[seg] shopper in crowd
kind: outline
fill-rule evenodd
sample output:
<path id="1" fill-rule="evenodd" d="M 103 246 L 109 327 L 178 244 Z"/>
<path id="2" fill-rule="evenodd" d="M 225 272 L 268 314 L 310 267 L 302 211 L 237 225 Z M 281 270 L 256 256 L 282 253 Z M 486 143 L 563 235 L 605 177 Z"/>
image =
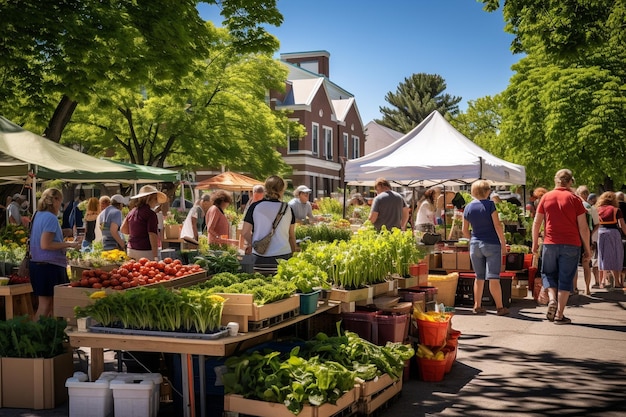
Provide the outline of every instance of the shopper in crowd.
<path id="1" fill-rule="evenodd" d="M 54 286 L 68 283 L 66 249 L 71 248 L 77 249 L 81 247 L 81 238 L 71 242 L 65 242 L 61 228 L 57 217 L 62 203 L 62 192 L 55 188 L 48 188 L 42 194 L 38 202 L 37 211 L 33 217 L 29 248 L 31 256 L 30 267 L 30 279 L 33 290 L 33 294 L 37 297 L 38 303 L 35 320 L 41 316 L 50 317 L 53 313 L 53 306 Z"/>
<path id="2" fill-rule="evenodd" d="M 159 256 L 158 219 L 154 210 L 156 206 L 167 202 L 167 196 L 151 185 L 145 185 L 140 189 L 138 194 L 131 197 L 131 201 L 135 201 L 135 207 L 131 210 L 123 221 L 121 228 L 121 232 L 129 236 L 127 247 L 127 253 L 129 257 L 137 260 L 143 258 L 158 260 Z"/>
<path id="3" fill-rule="evenodd" d="M 436 202 L 441 191 L 438 187 L 433 187 L 426 190 L 422 198 L 418 204 L 418 209 L 416 219 L 417 231 L 429 233 L 435 233 L 436 215 Z"/>
<path id="4" fill-rule="evenodd" d="M 583 261 L 588 261 L 591 256 L 589 244 L 590 239 L 586 216 L 586 211 L 581 201 L 570 189 L 574 184 L 574 179 L 571 171 L 567 169 L 560 169 L 555 176 L 555 188 L 542 196 L 538 206 L 532 229 L 532 252 L 536 257 L 538 250 L 539 233 L 543 224 L 544 232 L 541 272 L 544 286 L 547 290 L 549 299 L 546 318 L 556 324 L 570 324 L 571 320 L 564 316 L 564 310 L 573 287 L 573 280 L 577 275 L 578 262 L 580 258 L 581 244 L 584 252 Z"/>
<path id="5" fill-rule="evenodd" d="M 263 185 L 255 185 L 252 190 L 252 196 L 247 202 L 244 208 L 243 212 L 243 216 L 244 218 L 247 211 L 251 205 L 252 204 L 263 199 L 265 195 L 265 190 Z"/>
<path id="6" fill-rule="evenodd" d="M 393 227 L 401 229 L 402 231 L 406 230 L 406 226 L 409 218 L 409 209 L 408 205 L 402 196 L 398 193 L 392 190 L 389 182 L 383 178 L 376 179 L 374 187 L 377 194 L 373 201 L 369 217 L 369 220 L 379 232 L 384 225 L 390 231 Z"/>
<path id="7" fill-rule="evenodd" d="M 621 273 L 623 268 L 624 258 L 624 251 L 621 237 L 622 233 L 626 234 L 626 226 L 623 213 L 619 207 L 616 195 L 613 191 L 608 191 L 601 194 L 596 205 L 600 222 L 598 233 L 598 266 L 599 272 L 600 288 L 611 287 L 609 274 L 612 274 L 615 287 L 622 289 L 623 285 Z"/>
<path id="8" fill-rule="evenodd" d="M 575 193 L 581 200 L 587 212 L 586 217 L 588 226 L 590 230 L 590 247 L 593 247 L 592 237 L 599 225 L 599 216 L 596 208 L 587 201 L 590 194 L 587 185 L 582 185 L 577 188 Z M 585 291 L 586 296 L 591 294 L 590 288 L 592 271 L 591 270 L 592 265 L 590 260 L 583 260 L 581 257 L 581 265 L 583 269 L 584 279 L 586 288 Z M 576 277 L 574 280 L 574 293 L 578 293 L 577 281 Z"/>
<path id="9" fill-rule="evenodd" d="M 312 190 L 304 185 L 299 185 L 294 191 L 294 198 L 288 202 L 294 214 L 297 223 L 309 224 L 310 223 L 315 223 L 312 210 L 312 206 L 309 200 L 309 197 Z"/>
<path id="10" fill-rule="evenodd" d="M 100 199 L 100 205 L 101 211 L 97 219 L 96 234 L 99 229 L 104 250 L 109 250 L 118 249 L 124 251 L 126 250 L 126 243 L 121 233 L 121 228 L 123 215 L 121 210 L 125 204 L 125 199 L 121 194 L 116 194 L 110 197 L 108 196 L 102 196 Z"/>
<path id="11" fill-rule="evenodd" d="M 62 228 L 64 236 L 77 236 L 78 233 L 78 229 L 82 229 L 84 225 L 83 218 L 83 213 L 79 206 L 79 205 L 85 198 L 84 191 L 81 189 L 78 196 L 74 200 L 67 203 L 63 212 L 62 223 Z"/>
<path id="12" fill-rule="evenodd" d="M 180 237 L 191 245 L 198 246 L 198 242 L 199 234 L 203 233 L 205 222 L 205 216 L 211 205 L 211 198 L 210 194 L 204 194 L 195 203 L 188 213 L 183 223 Z"/>
<path id="13" fill-rule="evenodd" d="M 12 200 L 9 204 L 7 209 L 8 215 L 8 224 L 18 225 L 22 225 L 21 212 L 21 204 L 26 198 L 25 196 L 18 193 L 13 195 Z"/>
<path id="14" fill-rule="evenodd" d="M 500 281 L 500 275 L 502 263 L 502 258 L 506 253 L 506 243 L 502 224 L 499 220 L 495 204 L 490 198 L 491 191 L 489 182 L 485 180 L 478 180 L 471 185 L 471 194 L 474 199 L 464 207 L 462 230 L 463 236 L 470 239 L 470 257 L 476 277 L 474 281 L 474 300 L 473 313 L 478 314 L 485 314 L 486 310 L 482 305 L 482 296 L 486 278 L 489 282 L 489 290 L 495 303 L 497 315 L 508 315 L 509 311 L 503 304 L 503 299 Z"/>
<path id="15" fill-rule="evenodd" d="M 591 264 L 591 268 L 594 281 L 592 288 L 600 288 L 598 265 L 597 240 L 599 227 L 596 227 L 592 233 L 591 238 L 591 249 L 592 253 Z M 596 216 L 597 216 L 597 195 L 591 192 L 587 198 L 587 202 L 592 206 Z M 599 217 L 595 220 L 597 220 L 597 225 L 599 226 Z"/>
<path id="16" fill-rule="evenodd" d="M 211 204 L 206 214 L 206 225 L 208 237 L 208 242 L 211 244 L 226 244 L 230 234 L 230 223 L 224 212 L 226 209 L 233 201 L 231 194 L 223 190 L 217 190 L 211 194 Z"/>
<path id="17" fill-rule="evenodd" d="M 618 202 L 618 207 L 621 211 L 623 215 L 626 215 L 626 197 L 624 193 L 619 191 L 614 194 L 616 194 L 616 198 Z M 624 260 L 624 264 L 621 272 L 621 276 L 620 281 L 624 283 L 624 278 L 626 271 L 626 240 L 624 240 L 626 237 L 623 233 L 622 235 L 622 241 L 624 248 L 625 253 Z"/>
<path id="18" fill-rule="evenodd" d="M 84 240 L 90 244 L 94 241 L 96 236 L 95 233 L 97 218 L 100 212 L 100 204 L 99 199 L 95 197 L 90 197 L 87 202 L 87 209 L 84 217 L 85 229 L 85 235 Z"/>
<path id="19" fill-rule="evenodd" d="M 267 178 L 265 182 L 265 198 L 251 205 L 245 216 L 242 231 L 246 254 L 254 254 L 254 265 L 277 265 L 277 259 L 288 259 L 296 249 L 295 226 L 295 217 L 289 205 L 282 202 L 283 197 L 286 186 L 282 178 L 274 175 Z M 268 248 L 262 255 L 252 248 L 252 243 L 262 239 L 272 231 L 273 223 L 278 219 Z"/>

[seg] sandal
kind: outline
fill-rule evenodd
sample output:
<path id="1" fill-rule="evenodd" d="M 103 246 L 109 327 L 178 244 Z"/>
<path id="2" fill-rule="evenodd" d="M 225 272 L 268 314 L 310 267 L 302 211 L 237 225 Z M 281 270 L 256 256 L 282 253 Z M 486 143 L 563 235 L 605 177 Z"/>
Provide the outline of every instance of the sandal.
<path id="1" fill-rule="evenodd" d="M 551 322 L 555 320 L 555 316 L 557 308 L 557 302 L 553 300 L 548 303 L 548 310 L 546 314 L 546 318 Z"/>
<path id="2" fill-rule="evenodd" d="M 568 318 L 564 316 L 563 317 L 554 319 L 554 324 L 560 325 L 571 324 L 571 319 Z"/>
<path id="3" fill-rule="evenodd" d="M 473 309 L 473 314 L 486 314 L 487 310 L 483 307 L 477 307 Z"/>
<path id="4" fill-rule="evenodd" d="M 507 315 L 510 313 L 508 309 L 504 307 L 500 308 L 498 308 L 496 313 L 498 316 L 502 316 Z"/>

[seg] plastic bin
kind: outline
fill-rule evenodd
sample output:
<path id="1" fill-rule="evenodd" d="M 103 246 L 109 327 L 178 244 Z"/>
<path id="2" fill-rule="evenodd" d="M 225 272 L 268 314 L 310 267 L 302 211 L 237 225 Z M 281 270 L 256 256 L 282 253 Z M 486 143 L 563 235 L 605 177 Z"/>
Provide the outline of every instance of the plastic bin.
<path id="1" fill-rule="evenodd" d="M 446 306 L 454 306 L 457 286 L 459 275 L 458 273 L 452 273 L 447 275 L 429 275 L 428 280 L 428 285 L 433 286 L 437 288 L 437 295 L 436 299 L 437 303 L 442 303 Z"/>
<path id="2" fill-rule="evenodd" d="M 344 330 L 350 331 L 358 334 L 361 338 L 376 344 L 378 339 L 378 327 L 376 317 L 378 315 L 378 311 L 357 311 L 351 312 L 342 313 L 342 326 Z"/>
<path id="3" fill-rule="evenodd" d="M 449 321 L 440 322 L 423 320 L 417 319 L 418 337 L 420 343 L 427 346 L 442 346 L 446 340 L 448 333 Z"/>
<path id="4" fill-rule="evenodd" d="M 110 387 L 113 393 L 114 412 L 115 416 L 134 417 L 152 417 L 156 416 L 156 411 L 153 404 L 153 395 L 155 388 L 153 381 L 149 379 L 145 379 L 137 382 L 131 378 L 118 377 L 110 382 Z"/>
<path id="5" fill-rule="evenodd" d="M 459 276 L 459 282 L 456 296 L 457 300 L 462 300 L 462 304 L 473 305 L 473 285 L 475 277 L 475 273 L 461 273 Z M 511 287 L 513 278 L 517 275 L 513 272 L 500 272 L 500 281 L 502 292 L 503 307 L 509 307 L 511 302 Z M 495 306 L 495 303 L 491 295 L 488 282 L 485 282 L 484 289 L 483 287 L 482 305 Z"/>
<path id="6" fill-rule="evenodd" d="M 376 344 L 383 346 L 388 342 L 404 342 L 408 336 L 409 314 L 389 315 L 381 315 L 376 315 L 377 330 L 378 336 Z"/>
<path id="7" fill-rule="evenodd" d="M 446 374 L 450 372 L 453 364 L 456 358 L 456 347 L 452 345 L 448 344 L 441 350 L 444 352 L 446 365 L 444 373 Z"/>
<path id="8" fill-rule="evenodd" d="M 508 253 L 506 256 L 506 263 L 505 268 L 506 270 L 517 271 L 522 270 L 524 265 L 524 253 Z"/>
<path id="9" fill-rule="evenodd" d="M 321 291 L 318 290 L 313 292 L 304 294 L 303 293 L 299 294 L 300 302 L 300 314 L 306 315 L 314 313 L 317 309 L 319 297 Z"/>
<path id="10" fill-rule="evenodd" d="M 446 364 L 446 360 L 438 360 L 422 358 L 418 358 L 418 364 L 420 379 L 424 381 L 431 382 L 438 382 L 443 380 L 445 374 Z"/>
<path id="11" fill-rule="evenodd" d="M 109 379 L 100 379 L 94 382 L 89 382 L 86 374 L 80 372 L 76 372 L 73 377 L 67 379 L 65 385 L 68 389 L 69 401 L 69 417 L 109 417 L 113 415 L 113 395 L 109 385 Z"/>

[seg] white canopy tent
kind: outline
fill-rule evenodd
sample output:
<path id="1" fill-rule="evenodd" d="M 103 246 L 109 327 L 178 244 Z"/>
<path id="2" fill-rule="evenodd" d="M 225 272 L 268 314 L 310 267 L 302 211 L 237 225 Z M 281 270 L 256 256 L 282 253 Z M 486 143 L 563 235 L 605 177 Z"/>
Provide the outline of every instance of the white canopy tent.
<path id="1" fill-rule="evenodd" d="M 437 111 L 433 112 L 411 131 L 388 146 L 363 157 L 346 161 L 344 181 L 350 185 L 372 186 L 376 178 L 383 177 L 399 186 L 413 187 L 424 186 L 469 184 L 478 179 L 490 180 L 494 185 L 503 184 L 525 185 L 526 180 L 525 167 L 500 159 L 481 148 L 458 131 Z"/>

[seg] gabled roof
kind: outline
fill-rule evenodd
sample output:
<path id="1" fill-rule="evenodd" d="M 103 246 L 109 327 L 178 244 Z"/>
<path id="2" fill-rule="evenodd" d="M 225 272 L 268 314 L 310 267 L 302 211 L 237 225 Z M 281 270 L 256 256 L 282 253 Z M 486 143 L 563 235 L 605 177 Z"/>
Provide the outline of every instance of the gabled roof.
<path id="1" fill-rule="evenodd" d="M 404 133 L 396 131 L 385 126 L 379 124 L 374 121 L 370 121 L 365 127 L 366 134 L 365 151 L 365 155 L 370 154 L 391 144 L 404 135 Z"/>

